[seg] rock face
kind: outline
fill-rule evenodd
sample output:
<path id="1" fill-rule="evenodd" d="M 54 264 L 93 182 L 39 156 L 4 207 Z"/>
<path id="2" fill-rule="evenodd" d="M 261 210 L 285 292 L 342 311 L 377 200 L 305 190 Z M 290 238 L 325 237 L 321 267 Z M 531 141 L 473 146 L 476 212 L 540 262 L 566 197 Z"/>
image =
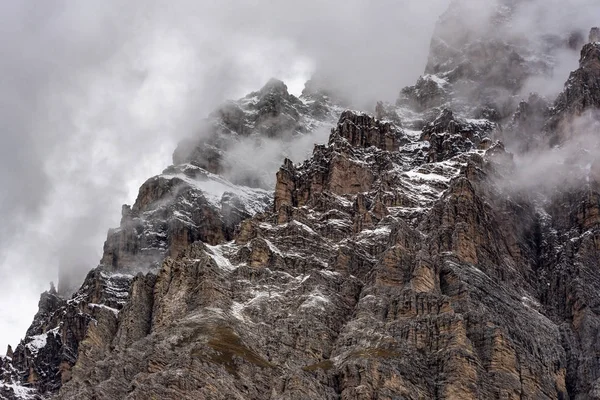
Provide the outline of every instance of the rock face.
<path id="1" fill-rule="evenodd" d="M 162 175 L 150 179 L 140 187 L 138 198 L 132 207 L 124 206 L 120 228 L 110 231 L 105 245 L 101 266 L 109 270 L 135 272 L 157 267 L 166 256 L 176 257 L 179 252 L 193 242 L 200 241 L 213 245 L 232 240 L 236 226 L 243 220 L 266 209 L 272 201 L 272 182 L 266 183 L 251 164 L 233 174 L 231 162 L 241 162 L 229 159 L 223 155 L 246 138 L 276 138 L 284 142 L 304 133 L 310 132 L 333 120 L 340 111 L 326 96 L 316 92 L 306 92 L 299 98 L 289 94 L 283 82 L 272 79 L 262 89 L 234 102 L 228 102 L 211 114 L 204 124 L 203 130 L 195 137 L 181 142 L 173 154 L 174 165 L 166 169 Z"/>
<path id="2" fill-rule="evenodd" d="M 399 104 L 411 105 L 420 111 L 433 107 L 445 107 L 495 122 L 507 122 L 524 95 L 529 95 L 527 84 L 531 78 L 551 77 L 559 54 L 569 54 L 575 57 L 584 41 L 580 26 L 575 31 L 535 32 L 535 21 L 519 21 L 521 10 L 531 13 L 526 0 L 499 0 L 495 2 L 483 2 L 472 0 L 453 0 L 449 8 L 441 17 L 434 31 L 425 75 L 417 82 L 416 86 L 403 89 L 398 100 Z M 515 18 L 522 24 L 528 24 L 527 34 L 516 32 Z"/>
<path id="3" fill-rule="evenodd" d="M 396 105 L 376 104 L 376 117 L 349 109 L 339 114 L 326 144 L 318 144 L 303 163 L 285 160 L 275 175 L 274 193 L 245 177 L 235 180 L 225 156 L 235 143 L 247 137 L 285 139 L 321 127 L 339 110 L 324 93 L 307 89 L 301 99 L 290 95 L 282 82 L 270 81 L 263 89 L 217 110 L 207 122 L 208 131 L 179 146 L 174 155 L 175 165 L 143 184 L 134 206 L 124 206 L 121 227 L 109 232 L 100 266 L 89 273 L 81 287 L 67 300 L 52 289 L 42 295 L 38 314 L 20 345 L 0 360 L 0 397 L 25 399 L 51 395 L 58 399 L 600 399 L 600 167 L 597 147 L 576 148 L 573 135 L 560 136 L 562 148 L 547 151 L 575 148 L 561 175 L 553 177 L 552 186 L 533 181 L 525 191 L 518 180 L 522 166 L 498 139 L 515 142 L 519 158 L 534 157 L 530 150 L 550 149 L 559 126 L 600 109 L 595 90 L 599 70 L 596 41 L 582 47 L 580 69 L 573 73 L 552 107 L 537 94 L 514 102 L 526 77 L 536 68 L 524 54 L 530 51 L 493 37 L 474 44 L 476 33 L 466 30 L 445 44 L 439 40 L 460 12 L 452 8 L 442 19 L 434 37 L 427 73 L 415 86 L 404 89 Z M 504 1 L 489 17 L 500 26 L 510 20 L 513 2 Z M 489 93 L 511 92 L 505 105 L 487 101 Z M 499 66 L 486 64 L 502 55 Z"/>
<path id="4" fill-rule="evenodd" d="M 597 121 L 600 120 L 598 113 L 600 106 L 600 42 L 596 41 L 588 43 L 584 46 L 581 52 L 580 62 L 580 67 L 571 73 L 563 91 L 556 100 L 552 112 L 552 116 L 547 124 L 547 129 L 555 135 L 554 141 L 558 142 L 577 134 L 574 130 L 574 121 L 582 116 L 586 111 L 590 112 L 591 117 Z M 590 39 L 593 39 L 597 33 L 597 27 L 590 32 Z"/>
<path id="5" fill-rule="evenodd" d="M 39 310 L 26 334 L 25 338 L 1 364 L 4 381 L 2 389 L 11 388 L 12 395 L 5 394 L 6 398 L 42 398 L 38 395 L 54 393 L 71 378 L 72 368 L 82 353 L 86 351 L 86 343 L 97 340 L 93 331 L 109 332 L 116 325 L 119 311 L 128 300 L 132 276 L 122 274 L 108 274 L 98 269 L 89 272 L 80 289 L 68 300 L 59 297 L 54 288 L 42 294 L 39 303 Z"/>
<path id="6" fill-rule="evenodd" d="M 241 140 L 251 138 L 262 138 L 275 139 L 285 143 L 297 136 L 314 131 L 335 121 L 342 109 L 323 92 L 305 89 L 302 95 L 298 98 L 288 93 L 286 85 L 281 81 L 272 79 L 261 89 L 248 95 L 240 100 L 227 102 L 209 116 L 198 134 L 191 138 L 180 143 L 172 156 L 174 165 L 190 164 L 204 169 L 209 172 L 220 175 L 236 184 L 247 186 L 267 188 L 272 188 L 272 176 L 257 179 L 251 165 L 248 165 L 249 175 L 232 173 L 232 170 L 240 160 L 229 160 L 224 155 Z"/>
<path id="7" fill-rule="evenodd" d="M 109 270 L 130 272 L 145 271 L 149 268 L 157 265 L 167 256 L 175 256 L 188 245 L 198 240 L 211 244 L 215 244 L 232 239 L 235 227 L 241 221 L 266 208 L 271 200 L 270 192 L 263 189 L 237 186 L 217 175 L 212 174 L 203 169 L 190 164 L 184 164 L 166 169 L 162 175 L 152 178 L 144 183 L 140 189 L 138 197 L 133 207 L 124 206 L 120 228 L 109 231 L 101 263 L 102 267 Z"/>

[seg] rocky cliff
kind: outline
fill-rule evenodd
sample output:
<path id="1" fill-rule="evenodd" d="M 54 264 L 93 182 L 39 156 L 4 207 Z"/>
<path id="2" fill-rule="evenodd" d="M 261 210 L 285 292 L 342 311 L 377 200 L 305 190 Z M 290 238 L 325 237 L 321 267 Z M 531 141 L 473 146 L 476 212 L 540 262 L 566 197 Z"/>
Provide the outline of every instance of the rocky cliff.
<path id="1" fill-rule="evenodd" d="M 496 29 L 482 36 L 481 27 L 456 24 L 463 14 L 458 1 L 442 18 L 434 36 L 426 73 L 414 86 L 403 89 L 396 104 L 377 104 L 375 115 L 343 109 L 322 92 L 307 91 L 297 99 L 279 81 L 271 81 L 262 89 L 215 111 L 197 136 L 180 144 L 173 157 L 174 165 L 142 185 L 134 206 L 124 206 L 121 227 L 109 232 L 100 266 L 89 273 L 80 289 L 68 298 L 52 289 L 41 296 L 39 311 L 23 342 L 0 360 L 0 398 L 115 399 L 600 399 L 600 170 L 598 141 L 577 141 L 598 134 L 600 44 L 594 28 L 586 45 L 574 33 L 546 39 L 545 54 L 522 38 L 506 37 L 516 2 L 506 0 L 488 16 Z M 285 158 L 270 184 L 256 173 L 238 174 L 225 155 L 240 140 L 271 138 L 287 143 L 327 124 L 332 126 L 327 144 L 317 144 L 309 158 L 299 164 Z M 558 49 L 580 50 L 580 67 L 569 76 L 563 92 L 553 101 L 520 92 L 528 78 L 553 69 L 552 52 Z M 523 169 L 535 167 L 520 160 L 561 153 L 570 150 L 560 169 L 529 175 Z"/>

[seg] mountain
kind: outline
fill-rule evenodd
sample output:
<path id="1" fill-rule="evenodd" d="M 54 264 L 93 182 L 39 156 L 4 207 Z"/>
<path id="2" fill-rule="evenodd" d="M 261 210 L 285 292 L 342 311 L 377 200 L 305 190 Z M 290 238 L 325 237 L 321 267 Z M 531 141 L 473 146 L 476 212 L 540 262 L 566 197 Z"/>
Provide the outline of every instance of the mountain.
<path id="1" fill-rule="evenodd" d="M 402 89 L 396 104 L 377 103 L 373 114 L 347 109 L 337 97 L 309 85 L 301 97 L 291 96 L 282 82 L 275 80 L 238 101 L 226 103 L 210 115 L 195 137 L 178 144 L 171 168 L 143 183 L 134 206 L 124 206 L 121 226 L 109 232 L 100 263 L 73 294 L 52 288 L 41 295 L 39 310 L 23 341 L 0 360 L 0 397 L 11 399 L 308 399 L 600 399 L 600 168 L 597 137 L 600 123 L 600 35 L 595 27 L 586 44 L 580 31 L 526 38 L 510 33 L 518 1 L 504 0 L 482 22 L 463 23 L 468 10 L 457 0 L 441 18 L 433 37 L 426 72 L 413 86 Z M 530 78 L 552 74 L 558 52 L 580 53 L 580 66 L 566 80 L 564 90 L 553 100 L 522 92 Z M 316 131 L 332 126 L 326 144 L 318 144 L 302 163 L 283 158 Z M 270 162 L 261 164 L 271 143 L 277 143 L 275 157 L 283 161 L 269 180 Z"/>

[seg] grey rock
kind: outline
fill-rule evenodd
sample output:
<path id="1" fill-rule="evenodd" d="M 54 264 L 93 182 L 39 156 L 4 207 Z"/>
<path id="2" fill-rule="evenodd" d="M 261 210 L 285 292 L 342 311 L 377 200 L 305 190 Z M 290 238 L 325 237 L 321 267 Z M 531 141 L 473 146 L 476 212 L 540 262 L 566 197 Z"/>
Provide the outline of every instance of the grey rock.
<path id="1" fill-rule="evenodd" d="M 176 164 L 143 185 L 135 205 L 123 208 L 122 227 L 109 233 L 101 267 L 90 272 L 80 289 L 68 301 L 52 290 L 42 295 L 38 312 L 23 342 L 8 357 L 0 359 L 0 396 L 17 396 L 12 384 L 32 395 L 54 395 L 58 399 L 425 399 L 600 399 L 600 294 L 600 162 L 591 162 L 585 176 L 566 174 L 567 184 L 548 190 L 513 191 L 509 183 L 519 167 L 498 137 L 511 141 L 528 130 L 554 132 L 562 122 L 600 108 L 594 89 L 600 69 L 595 42 L 583 46 L 580 66 L 552 107 L 536 95 L 519 104 L 513 95 L 530 75 L 550 66 L 530 64 L 527 49 L 491 36 L 478 37 L 468 26 L 444 43 L 439 39 L 461 14 L 460 7 L 450 9 L 436 30 L 426 75 L 394 106 L 378 103 L 375 116 L 353 111 L 342 112 L 326 144 L 316 145 L 310 158 L 298 164 L 286 159 L 276 175 L 274 193 L 231 182 L 219 155 L 241 135 L 284 137 L 289 130 L 311 129 L 308 119 L 330 118 L 335 109 L 327 92 L 308 84 L 303 99 L 292 97 L 281 82 L 271 80 L 264 88 L 215 112 L 210 141 L 194 140 L 192 153 L 176 152 Z M 505 0 L 490 18 L 498 27 L 509 23 L 516 2 Z M 550 50 L 578 42 L 546 37 Z M 505 105 L 489 101 L 497 93 L 511 93 Z M 209 191 L 207 183 L 232 190 Z M 509 118 L 510 123 L 505 133 L 498 122 Z"/>

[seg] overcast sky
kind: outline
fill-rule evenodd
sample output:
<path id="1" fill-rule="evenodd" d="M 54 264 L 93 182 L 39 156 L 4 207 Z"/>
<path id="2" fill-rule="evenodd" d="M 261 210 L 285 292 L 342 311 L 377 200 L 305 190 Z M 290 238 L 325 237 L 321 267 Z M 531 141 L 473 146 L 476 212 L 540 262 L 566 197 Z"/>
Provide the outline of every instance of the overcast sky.
<path id="1" fill-rule="evenodd" d="M 0 89 L 0 219 L 0 355 L 6 343 L 17 344 L 36 312 L 39 293 L 56 280 L 59 265 L 89 270 L 98 264 L 107 230 L 119 224 L 121 204 L 134 202 L 139 184 L 168 165 L 177 139 L 192 133 L 199 120 L 225 98 L 236 98 L 260 87 L 272 76 L 284 80 L 293 92 L 300 93 L 304 82 L 317 70 L 354 95 L 356 101 L 394 100 L 401 88 L 414 82 L 424 68 L 433 26 L 450 0 L 338 0 L 274 1 L 264 0 L 174 1 L 150 0 L 111 1 L 24 0 L 3 2 L 0 6 L 0 71 L 2 82 Z"/>

